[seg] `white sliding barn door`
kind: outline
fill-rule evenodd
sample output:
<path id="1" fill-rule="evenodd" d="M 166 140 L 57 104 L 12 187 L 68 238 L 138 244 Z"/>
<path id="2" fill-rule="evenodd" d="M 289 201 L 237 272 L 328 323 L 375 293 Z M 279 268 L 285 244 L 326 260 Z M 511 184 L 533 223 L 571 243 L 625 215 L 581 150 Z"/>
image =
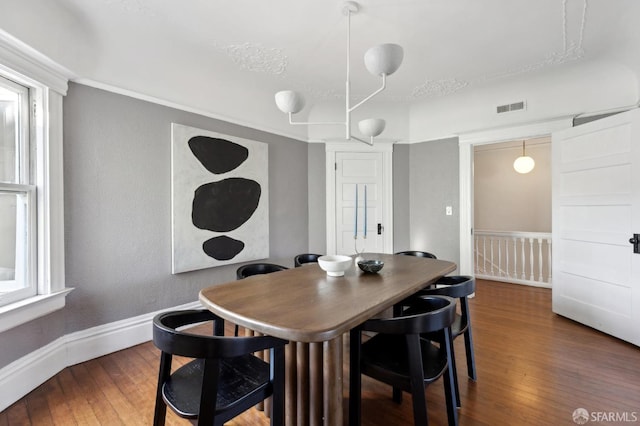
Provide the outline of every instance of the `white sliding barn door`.
<path id="1" fill-rule="evenodd" d="M 553 311 L 557 313 L 637 345 L 640 345 L 640 254 L 634 254 L 634 246 L 629 240 L 640 231 L 640 110 L 634 110 L 554 133 L 552 144 L 553 218 Z"/>

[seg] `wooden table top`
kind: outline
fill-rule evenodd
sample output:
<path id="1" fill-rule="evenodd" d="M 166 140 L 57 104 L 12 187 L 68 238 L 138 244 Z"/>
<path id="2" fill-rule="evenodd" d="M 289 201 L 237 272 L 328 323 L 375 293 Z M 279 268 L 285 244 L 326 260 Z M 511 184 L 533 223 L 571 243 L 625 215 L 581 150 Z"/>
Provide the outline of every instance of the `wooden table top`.
<path id="1" fill-rule="evenodd" d="M 300 267 L 272 273 L 252 276 L 245 279 L 212 286 L 202 290 L 199 295 L 200 302 L 207 308 L 225 319 L 258 332 L 297 342 L 318 342 L 327 341 L 339 336 L 443 276 L 455 270 L 456 265 L 448 261 L 389 254 L 364 254 L 363 258 L 382 260 L 386 264 L 378 274 L 365 274 L 355 264 L 341 277 L 330 277 L 316 264 L 307 264 Z"/>

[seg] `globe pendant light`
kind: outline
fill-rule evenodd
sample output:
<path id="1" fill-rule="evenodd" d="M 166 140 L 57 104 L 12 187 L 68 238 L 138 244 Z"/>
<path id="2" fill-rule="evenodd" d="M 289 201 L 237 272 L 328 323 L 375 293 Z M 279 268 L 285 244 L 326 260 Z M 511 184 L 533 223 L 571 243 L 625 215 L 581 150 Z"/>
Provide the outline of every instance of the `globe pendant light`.
<path id="1" fill-rule="evenodd" d="M 522 156 L 520 156 L 514 161 L 513 166 L 516 172 L 524 174 L 531 172 L 535 166 L 535 160 L 529 156 L 526 156 L 525 151 L 525 142 L 523 139 L 523 149 Z"/>
<path id="2" fill-rule="evenodd" d="M 275 101 L 278 108 L 289 116 L 289 123 L 293 125 L 345 125 L 345 140 L 355 140 L 373 146 L 373 138 L 381 134 L 384 130 L 386 124 L 383 119 L 366 119 L 359 122 L 358 127 L 361 133 L 369 139 L 362 139 L 351 135 L 351 113 L 356 109 L 361 106 L 386 88 L 386 77 L 394 73 L 401 65 L 403 58 L 403 48 L 396 44 L 383 44 L 370 48 L 364 55 L 365 66 L 370 73 L 381 78 L 381 87 L 355 105 L 351 105 L 350 96 L 350 21 L 351 15 L 359 11 L 359 4 L 353 1 L 346 1 L 343 7 L 343 12 L 347 17 L 347 40 L 345 112 L 345 121 L 335 122 L 293 122 L 293 114 L 298 113 L 304 106 L 304 97 L 298 92 L 291 90 L 280 91 L 275 94 Z"/>

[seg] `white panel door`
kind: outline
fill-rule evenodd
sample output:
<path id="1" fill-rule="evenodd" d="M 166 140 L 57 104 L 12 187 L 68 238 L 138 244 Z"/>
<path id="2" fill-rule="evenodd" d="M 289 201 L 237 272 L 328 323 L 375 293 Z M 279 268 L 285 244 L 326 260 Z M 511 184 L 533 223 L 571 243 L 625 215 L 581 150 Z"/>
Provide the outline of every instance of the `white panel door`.
<path id="1" fill-rule="evenodd" d="M 383 165 L 383 154 L 379 152 L 362 153 L 354 152 L 338 152 L 336 156 L 336 244 L 338 254 L 353 254 L 364 251 L 384 253 L 383 222 L 383 208 L 384 198 L 382 169 Z M 381 227 L 379 235 L 378 223 Z"/>
<path id="2" fill-rule="evenodd" d="M 633 245 L 629 241 L 640 229 L 640 110 L 634 110 L 555 133 L 552 140 L 553 219 L 553 311 L 557 313 L 640 346 L 640 254 L 635 254 Z"/>

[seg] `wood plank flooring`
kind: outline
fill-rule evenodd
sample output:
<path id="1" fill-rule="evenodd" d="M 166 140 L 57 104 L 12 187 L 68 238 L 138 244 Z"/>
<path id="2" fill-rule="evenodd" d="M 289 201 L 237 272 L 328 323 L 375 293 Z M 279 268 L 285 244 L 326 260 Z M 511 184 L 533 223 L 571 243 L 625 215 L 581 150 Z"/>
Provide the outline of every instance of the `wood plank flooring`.
<path id="1" fill-rule="evenodd" d="M 455 342 L 462 406 L 459 411 L 460 425 L 533 425 L 575 425 L 571 416 L 576 408 L 584 408 L 595 417 L 597 412 L 621 415 L 640 424 L 640 348 L 551 313 L 551 290 L 479 280 L 476 295 L 470 302 L 475 345 L 478 379 L 475 383 L 466 378 L 466 366 L 462 337 Z M 0 425 L 151 425 L 159 354 L 151 342 L 67 368 L 0 414 Z M 391 388 L 365 377 L 363 381 L 363 424 L 375 426 L 404 425 L 412 424 L 411 398 L 406 395 L 401 405 L 391 402 Z M 447 424 L 442 384 L 439 380 L 427 389 L 429 419 L 432 426 Z M 268 421 L 261 412 L 253 409 L 231 421 L 229 425 L 267 425 Z M 184 425 L 190 423 L 168 412 L 167 425 Z M 601 422 L 598 424 L 623 424 L 612 422 Z M 348 386 L 345 382 L 345 397 Z"/>

